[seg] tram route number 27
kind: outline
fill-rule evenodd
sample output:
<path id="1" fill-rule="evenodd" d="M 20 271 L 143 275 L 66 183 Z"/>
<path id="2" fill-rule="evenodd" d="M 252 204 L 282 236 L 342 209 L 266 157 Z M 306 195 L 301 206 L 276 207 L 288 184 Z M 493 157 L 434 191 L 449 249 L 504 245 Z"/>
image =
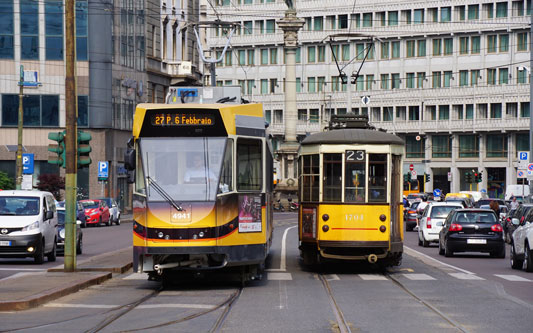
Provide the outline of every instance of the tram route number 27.
<path id="1" fill-rule="evenodd" d="M 364 150 L 346 150 L 345 155 L 346 161 L 350 161 L 363 162 L 365 161 L 365 157 L 366 155 Z"/>

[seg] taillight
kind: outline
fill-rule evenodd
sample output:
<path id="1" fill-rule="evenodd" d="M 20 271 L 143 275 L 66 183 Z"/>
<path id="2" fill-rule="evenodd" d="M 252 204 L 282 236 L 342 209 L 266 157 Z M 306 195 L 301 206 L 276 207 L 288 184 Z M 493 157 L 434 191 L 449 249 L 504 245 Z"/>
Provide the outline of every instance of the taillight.
<path id="1" fill-rule="evenodd" d="M 410 210 L 409 209 L 408 214 L 415 214 L 416 212 L 417 211 Z"/>
<path id="2" fill-rule="evenodd" d="M 431 219 L 429 216 L 426 221 L 426 224 L 427 228 L 431 229 L 432 227 L 431 223 Z"/>
<path id="3" fill-rule="evenodd" d="M 461 226 L 463 225 L 457 224 L 452 224 L 451 223 L 449 231 L 450 230 L 451 231 L 461 231 L 463 227 Z"/>
<path id="4" fill-rule="evenodd" d="M 502 232 L 503 230 L 501 225 L 499 224 L 495 224 L 491 226 L 491 230 L 495 232 Z"/>

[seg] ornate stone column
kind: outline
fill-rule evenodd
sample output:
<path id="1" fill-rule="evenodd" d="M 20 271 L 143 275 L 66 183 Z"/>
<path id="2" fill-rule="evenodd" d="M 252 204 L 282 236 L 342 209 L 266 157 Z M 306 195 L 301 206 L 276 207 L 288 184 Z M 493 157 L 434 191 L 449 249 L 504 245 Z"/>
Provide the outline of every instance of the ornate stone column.
<path id="1" fill-rule="evenodd" d="M 284 112 L 285 134 L 285 142 L 280 145 L 279 153 L 282 165 L 287 166 L 287 170 L 281 176 L 281 182 L 280 187 L 288 191 L 295 191 L 297 187 L 295 164 L 297 152 L 299 145 L 296 138 L 297 108 L 296 87 L 296 53 L 298 38 L 298 32 L 306 21 L 297 17 L 295 9 L 290 6 L 288 10 L 286 10 L 284 18 L 280 19 L 277 23 L 284 33 L 285 67 L 285 108 Z M 293 180 L 287 182 L 288 178 Z"/>

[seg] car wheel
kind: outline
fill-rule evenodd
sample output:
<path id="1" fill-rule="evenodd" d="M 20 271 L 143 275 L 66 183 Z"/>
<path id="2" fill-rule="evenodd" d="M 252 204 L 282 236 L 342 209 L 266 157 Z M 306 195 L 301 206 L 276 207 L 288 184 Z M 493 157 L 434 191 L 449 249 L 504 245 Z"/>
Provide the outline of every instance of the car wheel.
<path id="1" fill-rule="evenodd" d="M 422 234 L 422 246 L 425 247 L 429 247 L 429 242 L 425 240 L 424 236 Z"/>
<path id="2" fill-rule="evenodd" d="M 47 255 L 48 262 L 55 262 L 56 260 L 57 255 L 56 248 L 56 244 L 57 242 L 55 238 L 54 240 L 53 247 L 52 251 L 48 254 Z"/>
<path id="3" fill-rule="evenodd" d="M 524 260 L 523 267 L 526 272 L 533 272 L 533 254 L 529 247 L 529 243 L 528 245 L 527 243 L 524 252 Z"/>
<path id="4" fill-rule="evenodd" d="M 98 227 L 100 227 L 102 223 L 102 218 L 101 215 L 97 224 Z"/>
<path id="5" fill-rule="evenodd" d="M 492 257 L 499 258 L 505 258 L 506 253 L 505 246 L 503 248 L 498 251 L 491 252 L 490 254 Z"/>
<path id="6" fill-rule="evenodd" d="M 80 253 L 81 255 L 83 251 L 82 246 L 83 248 L 83 241 L 81 236 L 78 241 L 77 247 L 76 248 L 76 252 L 79 256 Z"/>
<path id="7" fill-rule="evenodd" d="M 318 262 L 317 257 L 317 253 L 315 250 L 309 249 L 303 249 L 302 252 L 303 262 L 305 266 L 313 266 L 317 264 Z"/>
<path id="8" fill-rule="evenodd" d="M 451 257 L 453 256 L 453 252 L 451 251 L 450 250 L 448 245 L 447 242 L 446 242 L 444 246 L 444 253 L 445 257 Z"/>
<path id="9" fill-rule="evenodd" d="M 439 241 L 439 252 L 438 250 L 439 255 L 444 255 L 445 252 L 441 245 L 440 239 Z"/>
<path id="10" fill-rule="evenodd" d="M 420 235 L 418 238 L 418 246 L 422 246 L 423 244 L 422 240 L 420 239 Z"/>
<path id="11" fill-rule="evenodd" d="M 42 264 L 44 261 L 44 247 L 42 239 L 41 240 L 36 246 L 36 251 L 34 255 L 34 262 L 37 264 Z"/>
<path id="12" fill-rule="evenodd" d="M 515 248 L 514 247 L 514 243 L 511 244 L 510 255 L 510 259 L 511 267 L 514 269 L 521 269 L 523 265 L 523 260 L 520 260 L 516 258 Z"/>
<path id="13" fill-rule="evenodd" d="M 112 224 L 112 222 L 111 215 L 110 215 L 108 220 L 106 224 L 107 226 L 111 226 Z"/>
<path id="14" fill-rule="evenodd" d="M 120 214 L 115 222 L 117 224 L 115 225 L 120 225 L 121 221 L 120 220 Z"/>

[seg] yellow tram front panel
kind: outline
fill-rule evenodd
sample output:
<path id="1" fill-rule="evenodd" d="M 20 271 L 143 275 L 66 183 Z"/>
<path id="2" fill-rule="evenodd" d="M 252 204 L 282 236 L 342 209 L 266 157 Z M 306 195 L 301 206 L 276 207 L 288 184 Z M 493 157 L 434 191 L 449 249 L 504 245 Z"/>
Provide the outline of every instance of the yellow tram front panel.
<path id="1" fill-rule="evenodd" d="M 320 204 L 317 210 L 317 240 L 322 241 L 330 241 L 355 242 L 360 241 L 364 242 L 373 241 L 389 241 L 390 237 L 390 205 L 337 205 Z M 380 217 L 385 219 L 380 221 Z"/>

